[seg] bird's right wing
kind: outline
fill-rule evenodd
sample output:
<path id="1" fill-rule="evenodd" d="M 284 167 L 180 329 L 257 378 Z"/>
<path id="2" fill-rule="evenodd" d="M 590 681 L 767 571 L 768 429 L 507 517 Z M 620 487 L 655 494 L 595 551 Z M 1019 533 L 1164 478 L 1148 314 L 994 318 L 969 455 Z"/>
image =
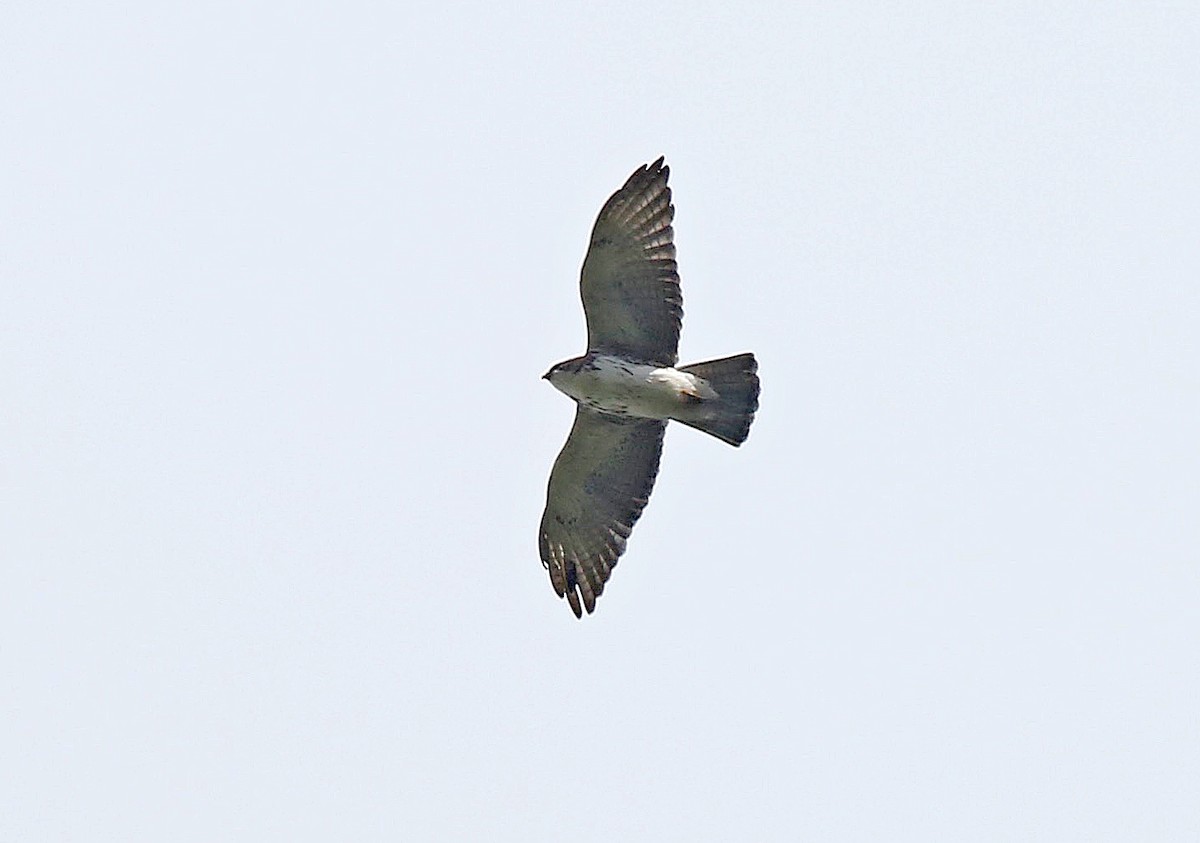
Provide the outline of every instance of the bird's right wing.
<path id="1" fill-rule="evenodd" d="M 581 603 L 591 613 L 649 497 L 658 469 L 666 421 L 642 419 L 625 419 L 601 414 L 578 406 L 573 428 L 553 467 L 548 485 L 547 502 L 539 532 L 539 552 L 557 595 L 567 598 L 576 617 L 582 617 Z"/>

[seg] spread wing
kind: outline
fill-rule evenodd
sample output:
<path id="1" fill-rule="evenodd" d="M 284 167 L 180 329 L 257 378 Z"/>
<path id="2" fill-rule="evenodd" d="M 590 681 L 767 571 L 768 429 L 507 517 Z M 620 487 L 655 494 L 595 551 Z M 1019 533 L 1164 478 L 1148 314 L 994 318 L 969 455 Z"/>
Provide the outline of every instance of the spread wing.
<path id="1" fill-rule="evenodd" d="M 647 502 L 657 473 L 666 421 L 606 416 L 580 406 L 566 444 L 554 464 L 548 486 L 547 502 L 539 533 L 539 551 L 557 595 L 567 598 L 576 617 L 582 617 L 580 598 L 590 614 L 625 546 L 626 540 Z"/>
<path id="2" fill-rule="evenodd" d="M 661 157 L 653 164 L 639 168 L 603 207 L 595 224 L 581 274 L 581 293 L 587 321 L 589 349 L 667 366 L 675 365 L 682 315 L 682 302 L 671 223 L 674 213 L 668 181 L 669 169 Z"/>

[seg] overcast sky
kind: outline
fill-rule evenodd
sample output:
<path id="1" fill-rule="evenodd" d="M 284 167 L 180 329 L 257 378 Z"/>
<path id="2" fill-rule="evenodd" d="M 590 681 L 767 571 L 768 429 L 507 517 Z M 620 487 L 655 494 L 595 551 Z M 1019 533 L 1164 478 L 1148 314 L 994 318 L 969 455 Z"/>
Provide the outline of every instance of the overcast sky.
<path id="1" fill-rule="evenodd" d="M 1200 447 L 1200 17 L 1194 3 L 672 3 L 16 3 L 0 9 L 0 836 L 10 841 L 433 840 L 1195 841 L 1200 838 Z M 578 622 L 552 591 L 535 543 L 549 469 L 571 426 L 574 405 L 539 376 L 586 346 L 577 274 L 597 209 L 634 169 L 663 153 L 671 167 L 684 302 L 683 362 L 754 350 L 764 385 L 757 422 L 742 449 L 674 425 L 654 494 L 594 615 Z"/>

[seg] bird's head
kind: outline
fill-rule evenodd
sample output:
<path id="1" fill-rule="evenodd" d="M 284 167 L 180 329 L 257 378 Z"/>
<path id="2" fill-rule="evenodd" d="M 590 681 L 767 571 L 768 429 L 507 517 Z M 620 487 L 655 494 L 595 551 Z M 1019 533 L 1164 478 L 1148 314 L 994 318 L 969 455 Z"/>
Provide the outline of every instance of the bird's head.
<path id="1" fill-rule="evenodd" d="M 563 361 L 554 365 L 543 375 L 543 379 L 550 381 L 552 385 L 561 390 L 565 379 L 574 374 L 578 373 L 585 359 L 581 357 Z"/>

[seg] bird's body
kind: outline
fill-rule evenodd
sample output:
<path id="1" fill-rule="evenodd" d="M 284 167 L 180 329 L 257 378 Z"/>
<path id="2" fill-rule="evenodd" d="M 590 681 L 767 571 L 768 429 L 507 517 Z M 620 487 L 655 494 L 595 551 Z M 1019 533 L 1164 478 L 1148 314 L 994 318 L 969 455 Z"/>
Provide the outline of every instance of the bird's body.
<path id="1" fill-rule="evenodd" d="M 685 415 L 698 404 L 718 396 L 703 378 L 674 368 L 642 363 L 613 355 L 590 354 L 567 363 L 578 363 L 578 368 L 563 364 L 546 376 L 555 387 L 581 404 L 603 413 L 649 419 L 667 420 Z"/>
<path id="2" fill-rule="evenodd" d="M 539 552 L 557 593 L 568 600 L 576 616 L 592 611 L 653 488 L 667 421 L 676 420 L 737 446 L 746 439 L 758 404 L 759 386 L 755 356 L 748 353 L 677 368 L 676 364 L 682 305 L 671 223 L 674 211 L 667 182 L 669 172 L 662 159 L 638 169 L 606 203 L 595 224 L 581 275 L 581 292 L 588 323 L 588 353 L 555 365 L 544 377 L 577 402 L 575 425 L 552 470 L 539 536 Z"/>

